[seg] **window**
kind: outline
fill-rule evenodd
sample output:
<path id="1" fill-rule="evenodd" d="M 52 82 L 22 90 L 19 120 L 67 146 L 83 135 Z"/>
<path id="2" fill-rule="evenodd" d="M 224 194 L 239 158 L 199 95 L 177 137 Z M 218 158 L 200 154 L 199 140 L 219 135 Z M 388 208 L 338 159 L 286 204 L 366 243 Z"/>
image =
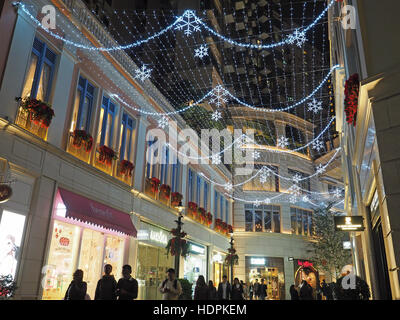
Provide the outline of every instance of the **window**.
<path id="1" fill-rule="evenodd" d="M 271 171 L 267 178 L 266 176 L 266 181 L 262 183 L 260 180 L 260 175 L 254 179 L 252 179 L 248 182 L 243 185 L 243 190 L 246 191 L 268 191 L 279 192 L 279 186 L 278 167 L 268 165 L 268 168 L 276 174 L 271 173 Z M 264 165 L 259 164 L 255 164 L 254 167 L 253 175 L 257 173 Z"/>
<path id="2" fill-rule="evenodd" d="M 45 42 L 43 42 L 35 38 L 30 58 L 27 76 L 26 77 L 22 93 L 22 97 L 29 97 L 48 102 L 50 94 L 52 81 L 53 77 L 57 55 L 49 49 Z"/>
<path id="3" fill-rule="evenodd" d="M 253 212 L 250 210 L 245 210 L 245 231 L 253 231 Z"/>
<path id="4" fill-rule="evenodd" d="M 200 176 L 197 176 L 196 181 L 196 202 L 200 207 L 201 201 L 201 180 Z"/>
<path id="5" fill-rule="evenodd" d="M 265 232 L 269 232 L 280 233 L 281 231 L 280 207 L 272 205 L 264 205 L 257 207 L 247 204 L 245 207 L 246 231 Z M 255 225 L 253 231 L 252 223 L 250 229 L 250 221 L 253 221 L 253 217 L 250 218 L 250 214 L 254 215 L 254 219 Z"/>
<path id="6" fill-rule="evenodd" d="M 189 168 L 188 175 L 188 201 L 191 202 L 193 201 L 193 173 L 192 169 Z"/>
<path id="7" fill-rule="evenodd" d="M 293 207 L 292 206 L 290 210 L 291 214 L 291 224 L 292 234 L 304 235 L 305 236 L 310 236 L 314 234 L 313 227 L 312 215 L 312 211 L 302 209 Z"/>
<path id="8" fill-rule="evenodd" d="M 205 180 L 204 182 L 204 196 L 203 200 L 204 202 L 203 206 L 204 204 L 204 209 L 207 210 L 208 210 L 208 195 L 209 185 Z"/>
<path id="9" fill-rule="evenodd" d="M 308 191 L 311 191 L 310 183 L 310 179 L 308 177 L 307 179 L 301 180 L 298 184 L 301 189 L 304 189 Z M 292 177 L 293 177 L 297 174 L 302 178 L 304 178 L 308 176 L 304 173 L 296 170 L 288 169 L 288 174 Z M 303 190 L 302 190 L 301 191 L 303 194 L 307 192 Z"/>
<path id="10" fill-rule="evenodd" d="M 172 192 L 178 192 L 179 188 L 180 178 L 180 164 L 178 160 L 176 158 L 176 164 L 175 162 L 172 166 L 172 176 L 171 180 L 172 184 L 171 188 Z"/>
<path id="11" fill-rule="evenodd" d="M 225 200 L 225 208 L 226 222 L 229 223 L 229 205 L 228 200 Z"/>
<path id="12" fill-rule="evenodd" d="M 120 137 L 120 157 L 119 155 L 120 160 L 126 160 L 130 161 L 131 160 L 133 140 L 134 141 L 135 120 L 126 113 L 124 112 L 122 117 Z"/>
<path id="13" fill-rule="evenodd" d="M 169 160 L 169 148 L 165 146 L 163 148 L 163 158 L 161 166 L 161 176 L 160 178 L 161 184 L 168 184 L 168 178 Z"/>
<path id="14" fill-rule="evenodd" d="M 149 158 L 146 165 L 146 177 L 150 179 L 157 176 L 156 163 L 155 164 L 158 151 L 158 149 L 157 147 L 155 153 L 154 150 L 150 149 L 150 151 L 147 151 L 150 153 Z M 148 143 L 148 148 L 150 148 L 157 140 L 157 138 L 150 137 Z"/>
<path id="15" fill-rule="evenodd" d="M 89 131 L 90 127 L 90 122 L 93 104 L 94 96 L 94 86 L 90 84 L 88 80 L 80 76 L 79 80 L 76 97 L 75 98 L 75 105 L 74 109 L 75 111 L 73 116 L 73 120 L 71 124 L 71 131 L 74 131 L 75 129 Z"/>
<path id="16" fill-rule="evenodd" d="M 99 126 L 99 131 L 97 139 L 97 145 L 105 145 L 112 148 L 112 143 L 114 124 L 114 120 L 116 112 L 116 106 L 112 103 L 110 99 L 104 96 L 103 99 L 100 113 Z"/>

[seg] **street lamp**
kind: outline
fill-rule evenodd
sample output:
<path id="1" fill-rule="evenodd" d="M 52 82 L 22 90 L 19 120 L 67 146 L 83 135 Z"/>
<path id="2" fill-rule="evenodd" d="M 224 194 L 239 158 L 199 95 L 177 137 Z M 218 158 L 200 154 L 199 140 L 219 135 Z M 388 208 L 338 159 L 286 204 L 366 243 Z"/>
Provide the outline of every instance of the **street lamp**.
<path id="1" fill-rule="evenodd" d="M 230 247 L 231 251 L 230 254 L 232 254 L 234 247 L 233 248 L 234 242 L 233 233 L 230 233 Z M 233 283 L 233 268 L 234 260 L 233 257 L 230 261 L 231 267 L 231 286 Z"/>
<path id="2" fill-rule="evenodd" d="M 180 259 L 181 251 L 181 237 L 182 227 L 184 223 L 182 221 L 183 216 L 182 213 L 183 212 L 185 208 L 182 204 L 181 200 L 176 208 L 177 209 L 179 213 L 178 220 L 174 220 L 177 224 L 177 231 L 176 242 L 177 240 L 179 245 L 178 248 L 178 252 L 176 252 L 175 259 L 175 270 L 176 278 L 179 278 Z"/>

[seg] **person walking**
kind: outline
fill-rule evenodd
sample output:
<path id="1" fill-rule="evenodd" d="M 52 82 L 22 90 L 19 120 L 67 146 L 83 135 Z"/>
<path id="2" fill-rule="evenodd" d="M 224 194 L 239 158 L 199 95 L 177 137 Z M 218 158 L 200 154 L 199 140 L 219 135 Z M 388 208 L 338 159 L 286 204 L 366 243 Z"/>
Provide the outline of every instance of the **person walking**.
<path id="1" fill-rule="evenodd" d="M 249 300 L 253 300 L 254 290 L 254 285 L 251 281 L 250 284 L 248 288 L 249 288 Z"/>
<path id="2" fill-rule="evenodd" d="M 334 294 L 337 300 L 369 300 L 370 296 L 370 290 L 368 284 L 361 278 L 353 273 L 351 268 L 351 270 L 342 270 L 342 277 L 338 279 L 336 284 L 334 287 Z M 346 283 L 352 283 L 353 280 L 355 283 L 355 288 L 351 288 L 350 286 L 345 286 L 342 284 Z M 350 279 L 351 275 L 356 278 L 354 280 Z"/>
<path id="3" fill-rule="evenodd" d="M 194 300 L 208 300 L 208 289 L 209 289 L 206 283 L 203 275 L 200 275 L 197 280 L 194 293 Z"/>
<path id="4" fill-rule="evenodd" d="M 229 300 L 231 295 L 231 288 L 230 284 L 227 280 L 227 276 L 225 274 L 223 277 L 223 281 L 220 283 L 219 284 L 217 292 L 217 296 L 218 300 Z"/>
<path id="5" fill-rule="evenodd" d="M 249 300 L 249 287 L 248 283 L 244 283 L 242 284 L 243 290 L 243 296 L 245 300 Z"/>
<path id="6" fill-rule="evenodd" d="M 87 292 L 87 283 L 83 281 L 83 277 L 84 273 L 81 269 L 77 269 L 74 273 L 73 275 L 73 279 L 68 287 L 65 295 L 64 300 L 85 300 Z"/>
<path id="7" fill-rule="evenodd" d="M 265 299 L 267 296 L 267 286 L 264 281 L 264 278 L 263 280 L 262 278 L 261 283 L 259 286 L 259 300 L 265 300 Z"/>
<path id="8" fill-rule="evenodd" d="M 259 300 L 260 290 L 260 285 L 257 278 L 256 280 L 255 278 L 254 289 L 254 294 L 255 300 Z"/>
<path id="9" fill-rule="evenodd" d="M 240 283 L 238 278 L 235 278 L 232 286 L 231 293 L 231 300 L 243 300 L 243 288 L 241 283 Z"/>
<path id="10" fill-rule="evenodd" d="M 131 266 L 129 265 L 124 265 L 122 269 L 122 272 L 123 278 L 119 279 L 119 280 L 117 284 L 116 296 L 117 294 L 119 300 L 133 300 L 137 298 L 138 292 L 138 283 L 136 279 L 135 279 L 131 276 L 132 270 Z"/>
<path id="11" fill-rule="evenodd" d="M 212 280 L 210 280 L 208 286 L 208 300 L 217 300 L 217 291 L 214 285 Z"/>
<path id="12" fill-rule="evenodd" d="M 182 287 L 178 279 L 176 279 L 175 270 L 171 268 L 167 270 L 167 279 L 164 280 L 161 284 L 159 288 L 159 290 L 163 295 L 163 300 L 178 300 L 180 295 L 182 294 Z"/>
<path id="13" fill-rule="evenodd" d="M 294 284 L 293 283 L 290 287 L 290 292 L 291 300 L 299 300 L 299 295 Z"/>
<path id="14" fill-rule="evenodd" d="M 94 300 L 116 300 L 117 298 L 116 292 L 117 288 L 117 283 L 114 277 L 114 275 L 111 275 L 112 270 L 112 266 L 110 264 L 106 264 L 104 267 L 104 274 L 102 278 L 98 281 L 95 293 L 95 297 Z"/>
<path id="15" fill-rule="evenodd" d="M 313 297 L 313 291 L 312 287 L 308 284 L 306 280 L 303 280 L 300 285 L 300 289 L 299 296 L 300 300 L 314 300 Z"/>

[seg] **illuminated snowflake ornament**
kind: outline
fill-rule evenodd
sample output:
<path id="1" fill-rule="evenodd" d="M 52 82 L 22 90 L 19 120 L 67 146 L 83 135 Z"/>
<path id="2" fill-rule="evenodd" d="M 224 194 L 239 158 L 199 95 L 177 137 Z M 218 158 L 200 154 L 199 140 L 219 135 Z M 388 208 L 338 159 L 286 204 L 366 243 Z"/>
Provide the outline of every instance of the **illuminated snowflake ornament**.
<path id="1" fill-rule="evenodd" d="M 265 183 L 270 175 L 270 173 L 267 167 L 263 166 L 265 167 L 262 167 L 260 175 L 260 183 Z"/>
<path id="2" fill-rule="evenodd" d="M 305 33 L 304 31 L 300 31 L 297 29 L 285 39 L 288 44 L 293 44 L 295 43 L 298 47 L 302 47 L 306 41 Z"/>
<path id="3" fill-rule="evenodd" d="M 334 197 L 339 198 L 343 197 L 342 196 L 342 190 L 341 190 L 338 188 L 337 187 L 333 193 Z"/>
<path id="4" fill-rule="evenodd" d="M 302 201 L 305 202 L 309 202 L 309 197 L 306 195 L 305 194 L 302 198 Z"/>
<path id="5" fill-rule="evenodd" d="M 255 150 L 255 151 L 252 152 L 252 157 L 255 161 L 256 160 L 260 157 L 260 152 L 259 152 Z"/>
<path id="6" fill-rule="evenodd" d="M 232 183 L 229 182 L 224 185 L 224 189 L 228 191 L 228 192 L 232 191 L 233 187 Z"/>
<path id="7" fill-rule="evenodd" d="M 289 189 L 289 191 L 292 195 L 296 196 L 300 196 L 301 194 L 301 188 L 296 184 L 292 185 Z"/>
<path id="8" fill-rule="evenodd" d="M 222 106 L 224 103 L 228 102 L 228 99 L 225 97 L 229 96 L 229 94 L 227 90 L 220 85 L 218 85 L 212 90 L 210 94 L 211 98 L 209 101 L 210 104 L 214 104 L 218 107 Z"/>
<path id="9" fill-rule="evenodd" d="M 194 56 L 199 58 L 201 59 L 206 56 L 208 56 L 208 49 L 206 45 L 201 45 L 199 48 L 195 49 L 195 51 Z"/>
<path id="10" fill-rule="evenodd" d="M 271 203 L 271 199 L 269 198 L 265 198 L 264 201 L 265 204 L 270 204 Z"/>
<path id="11" fill-rule="evenodd" d="M 322 101 L 319 101 L 314 98 L 313 99 L 312 101 L 308 103 L 308 111 L 311 111 L 315 113 L 315 114 L 322 110 Z"/>
<path id="12" fill-rule="evenodd" d="M 324 145 L 322 141 L 320 140 L 315 140 L 313 143 L 312 148 L 318 152 L 319 152 L 319 151 L 324 149 Z"/>
<path id="13" fill-rule="evenodd" d="M 178 18 L 176 22 L 176 26 L 175 29 L 178 30 L 184 30 L 184 34 L 187 36 L 191 35 L 193 32 L 200 31 L 200 27 L 201 21 L 196 15 L 194 11 L 190 10 L 186 10 L 183 15 Z"/>
<path id="14" fill-rule="evenodd" d="M 161 117 L 158 121 L 158 127 L 164 129 L 167 125 L 168 127 L 168 124 L 169 122 L 167 117 L 165 116 Z"/>
<path id="15" fill-rule="evenodd" d="M 135 77 L 136 79 L 140 79 L 142 82 L 150 77 L 152 71 L 153 70 L 149 68 L 145 65 L 142 65 L 142 67 L 138 69 L 135 70 Z"/>
<path id="16" fill-rule="evenodd" d="M 221 112 L 217 110 L 212 113 L 211 117 L 213 121 L 217 121 L 222 118 Z"/>
<path id="17" fill-rule="evenodd" d="M 298 173 L 296 173 L 293 177 L 292 179 L 295 184 L 297 184 L 302 180 L 302 176 Z"/>
<path id="18" fill-rule="evenodd" d="M 289 143 L 289 139 L 288 138 L 284 136 L 280 136 L 277 141 L 277 146 L 281 148 L 285 148 L 287 147 Z"/>
<path id="19" fill-rule="evenodd" d="M 254 201 L 254 205 L 255 207 L 259 207 L 261 205 L 261 201 L 257 199 L 257 200 Z"/>
<path id="20" fill-rule="evenodd" d="M 297 201 L 297 197 L 293 195 L 289 198 L 289 202 L 293 204 L 295 204 Z"/>
<path id="21" fill-rule="evenodd" d="M 221 164 L 222 160 L 221 162 L 221 156 L 220 154 L 217 154 L 213 155 L 211 159 L 213 165 L 214 164 L 216 165 Z"/>
<path id="22" fill-rule="evenodd" d="M 316 167 L 316 172 L 319 174 L 323 174 L 321 173 L 325 172 L 325 169 L 323 165 L 321 164 L 320 164 Z"/>

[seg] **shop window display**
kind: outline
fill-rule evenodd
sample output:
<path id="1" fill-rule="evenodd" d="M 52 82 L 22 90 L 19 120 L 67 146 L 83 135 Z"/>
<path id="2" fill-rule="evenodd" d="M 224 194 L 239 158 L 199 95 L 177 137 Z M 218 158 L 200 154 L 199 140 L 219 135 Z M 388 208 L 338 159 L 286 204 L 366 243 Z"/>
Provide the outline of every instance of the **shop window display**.
<path id="1" fill-rule="evenodd" d="M 113 236 L 106 236 L 105 248 L 105 252 L 102 271 L 107 263 L 112 266 L 112 273 L 119 279 L 119 273 L 121 272 L 123 264 L 123 260 L 124 244 L 124 240 L 120 238 Z"/>
<path id="2" fill-rule="evenodd" d="M 4 276 L 11 275 L 14 279 L 16 275 L 17 266 L 19 259 L 20 248 L 22 239 L 25 222 L 25 216 L 23 215 L 7 211 L 3 211 L 1 216 L 0 229 L 0 276 Z"/>
<path id="3" fill-rule="evenodd" d="M 43 300 L 59 300 L 63 299 L 68 286 L 72 279 L 72 275 L 75 269 L 77 253 L 79 245 L 80 229 L 79 227 L 57 221 L 55 220 L 52 234 L 49 255 L 47 265 L 43 268 L 44 278 L 42 283 L 43 287 Z"/>
<path id="4" fill-rule="evenodd" d="M 196 283 L 199 276 L 202 275 L 207 279 L 207 251 L 205 247 L 197 245 L 191 243 L 189 253 L 184 262 L 184 278 L 188 280 L 189 282 L 193 284 L 193 295 Z"/>

